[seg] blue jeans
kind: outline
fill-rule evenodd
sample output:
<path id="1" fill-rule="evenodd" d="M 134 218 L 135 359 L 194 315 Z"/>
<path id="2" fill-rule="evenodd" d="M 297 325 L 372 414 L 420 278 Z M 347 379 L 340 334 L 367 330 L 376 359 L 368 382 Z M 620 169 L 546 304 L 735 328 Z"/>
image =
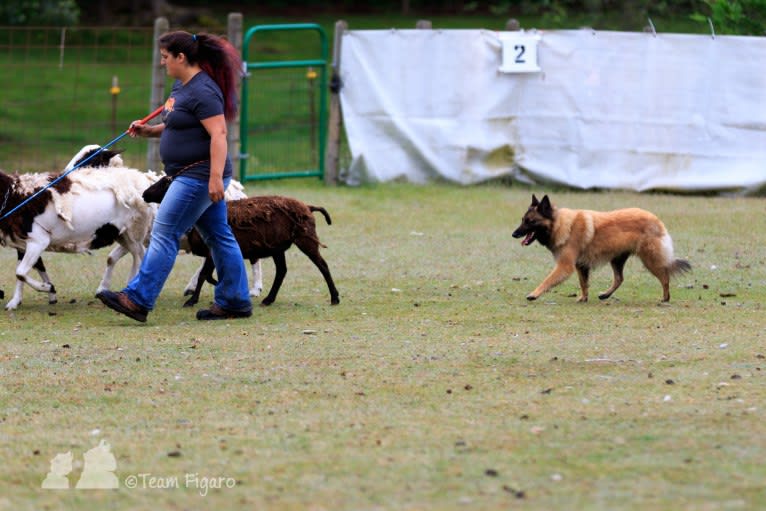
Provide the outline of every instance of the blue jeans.
<path id="1" fill-rule="evenodd" d="M 215 287 L 214 302 L 226 310 L 244 312 L 252 309 L 248 286 L 247 274 L 240 248 L 227 221 L 227 207 L 224 200 L 214 203 L 208 198 L 208 181 L 186 176 L 178 176 L 173 181 L 160 205 L 152 227 L 150 242 L 138 273 L 128 284 L 124 291 L 133 302 L 149 310 L 153 309 L 157 298 L 172 269 L 179 250 L 179 241 L 182 235 L 195 226 L 210 249 L 215 265 L 218 281 Z M 224 189 L 229 185 L 231 178 L 225 178 Z"/>

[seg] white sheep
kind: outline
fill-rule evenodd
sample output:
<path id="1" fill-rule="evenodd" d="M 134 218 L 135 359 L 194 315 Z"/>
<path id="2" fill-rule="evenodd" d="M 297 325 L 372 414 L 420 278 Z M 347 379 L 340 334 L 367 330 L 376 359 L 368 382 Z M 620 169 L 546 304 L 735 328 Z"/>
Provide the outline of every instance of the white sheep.
<path id="1" fill-rule="evenodd" d="M 125 167 L 117 151 L 103 150 L 91 158 L 86 165 L 68 174 L 25 205 L 0 222 L 0 244 L 15 248 L 22 257 L 16 269 L 17 282 L 14 294 L 6 305 L 7 310 L 17 309 L 21 302 L 25 283 L 37 291 L 49 293 L 49 302 L 56 303 L 55 288 L 45 273 L 41 258 L 43 251 L 79 253 L 107 246 L 116 241 L 118 245 L 108 254 L 107 267 L 97 291 L 109 288 L 114 264 L 128 252 L 133 257 L 130 279 L 136 274 L 145 251 L 145 243 L 157 208 L 144 203 L 141 193 L 159 178 L 158 174 Z M 56 180 L 61 175 L 54 173 L 20 174 L 11 175 L 0 173 L 0 215 L 12 209 L 41 188 Z M 65 170 L 70 169 L 99 150 L 99 146 L 90 145 L 83 148 L 72 160 Z M 39 263 L 41 282 L 28 276 L 29 271 Z"/>

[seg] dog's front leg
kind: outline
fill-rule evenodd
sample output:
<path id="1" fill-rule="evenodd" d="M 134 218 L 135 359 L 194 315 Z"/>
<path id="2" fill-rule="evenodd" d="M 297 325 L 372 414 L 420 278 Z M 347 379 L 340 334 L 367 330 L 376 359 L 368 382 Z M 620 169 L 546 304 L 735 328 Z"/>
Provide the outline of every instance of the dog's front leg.
<path id="1" fill-rule="evenodd" d="M 581 295 L 579 296 L 577 302 L 584 303 L 588 301 L 589 279 L 589 275 L 590 267 L 578 264 L 576 268 L 578 275 L 581 291 Z"/>
<path id="2" fill-rule="evenodd" d="M 559 284 L 568 278 L 575 270 L 574 258 L 572 257 L 562 256 L 557 259 L 557 264 L 551 272 L 535 290 L 526 297 L 530 301 L 535 300 L 541 295 L 553 287 Z"/>

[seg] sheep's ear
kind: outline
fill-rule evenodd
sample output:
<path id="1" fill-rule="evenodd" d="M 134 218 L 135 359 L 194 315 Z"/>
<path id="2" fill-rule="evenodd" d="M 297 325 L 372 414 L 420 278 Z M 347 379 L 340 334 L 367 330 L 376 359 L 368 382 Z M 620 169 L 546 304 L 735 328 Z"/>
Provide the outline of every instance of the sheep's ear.
<path id="1" fill-rule="evenodd" d="M 124 149 L 107 149 L 109 150 L 105 150 L 100 154 L 102 154 L 107 163 L 114 157 L 119 155 L 124 152 Z"/>

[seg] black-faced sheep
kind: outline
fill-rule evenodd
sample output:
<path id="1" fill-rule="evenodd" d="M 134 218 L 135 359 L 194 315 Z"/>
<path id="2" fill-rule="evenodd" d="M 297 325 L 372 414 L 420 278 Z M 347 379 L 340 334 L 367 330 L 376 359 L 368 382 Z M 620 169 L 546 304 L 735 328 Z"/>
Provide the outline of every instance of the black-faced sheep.
<path id="1" fill-rule="evenodd" d="M 238 242 L 244 258 L 253 262 L 258 259 L 273 258 L 276 269 L 275 278 L 269 293 L 262 301 L 262 305 L 269 305 L 274 302 L 287 271 L 285 253 L 294 243 L 315 264 L 324 277 L 330 291 L 331 305 L 339 304 L 339 294 L 335 286 L 327 264 L 320 254 L 319 249 L 322 245 L 318 239 L 313 212 L 318 211 L 322 213 L 327 223 L 331 225 L 331 218 L 324 208 L 308 205 L 296 199 L 278 196 L 258 196 L 228 202 L 228 221 Z M 194 229 L 187 234 L 189 247 L 193 254 L 206 258 L 197 286 L 191 298 L 184 305 L 189 306 L 197 303 L 203 281 L 211 279 L 214 266 L 207 247 L 198 233 Z M 163 191 L 161 186 L 152 186 L 144 192 L 144 199 L 151 202 L 160 202 L 167 188 Z"/>
<path id="2" fill-rule="evenodd" d="M 45 273 L 41 258 L 43 251 L 82 252 L 107 246 L 116 241 L 119 245 L 110 252 L 106 269 L 98 290 L 109 289 L 114 263 L 128 252 L 133 258 L 131 276 L 136 273 L 144 254 L 144 244 L 154 216 L 155 206 L 146 204 L 141 198 L 141 193 L 158 179 L 158 175 L 124 167 L 117 151 L 103 150 L 89 160 L 86 165 L 67 175 L 9 216 L 0 222 L 0 244 L 15 248 L 21 257 L 16 270 L 17 281 L 14 295 L 4 308 L 11 311 L 21 304 L 24 283 L 38 291 L 49 293 L 49 302 L 55 303 L 55 288 Z M 7 175 L 0 172 L 0 197 L 4 197 L 0 214 L 10 211 L 28 197 L 58 178 L 61 174 L 49 173 Z M 92 156 L 100 146 L 86 146 L 72 159 L 67 169 Z M 32 279 L 27 275 L 33 267 L 37 268 L 43 281 Z"/>

